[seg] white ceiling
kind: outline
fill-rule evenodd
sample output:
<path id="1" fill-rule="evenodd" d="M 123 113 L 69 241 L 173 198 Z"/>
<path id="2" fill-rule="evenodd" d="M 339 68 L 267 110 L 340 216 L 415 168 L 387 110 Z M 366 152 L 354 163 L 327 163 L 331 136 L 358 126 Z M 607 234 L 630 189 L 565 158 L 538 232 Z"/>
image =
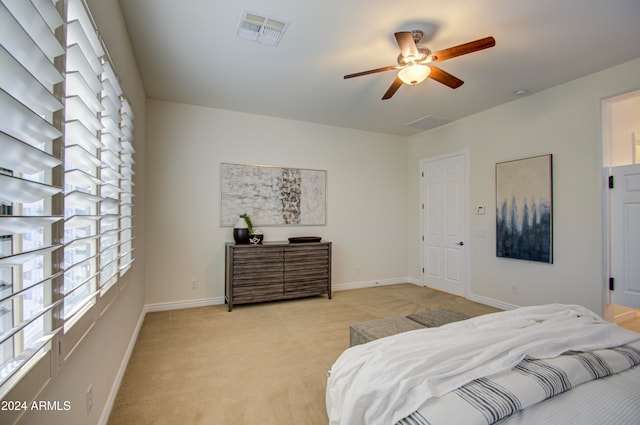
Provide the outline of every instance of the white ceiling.
<path id="1" fill-rule="evenodd" d="M 526 89 L 534 93 L 630 60 L 640 57 L 640 0 L 388 0 L 119 0 L 148 97 L 189 104 L 406 136 L 423 131 L 406 125 L 427 116 L 448 120 L 455 120 L 512 100 L 516 89 Z M 381 97 L 395 78 L 395 70 L 346 80 L 343 75 L 395 64 L 399 52 L 393 32 L 420 29 L 426 33 L 422 44 L 436 51 L 491 35 L 496 39 L 496 47 L 440 62 L 441 68 L 466 82 L 455 90 L 429 79 L 418 86 L 402 86 L 391 100 L 382 101 Z M 236 28 L 243 8 L 290 23 L 280 45 L 275 47 L 236 38 Z"/>

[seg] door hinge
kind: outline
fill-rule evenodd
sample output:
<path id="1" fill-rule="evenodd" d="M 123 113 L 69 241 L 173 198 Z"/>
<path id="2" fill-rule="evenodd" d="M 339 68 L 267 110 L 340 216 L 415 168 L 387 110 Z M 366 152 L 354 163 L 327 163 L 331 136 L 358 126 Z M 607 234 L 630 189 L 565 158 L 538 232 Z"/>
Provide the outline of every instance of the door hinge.
<path id="1" fill-rule="evenodd" d="M 424 172 L 421 172 L 421 177 L 424 177 Z"/>
<path id="2" fill-rule="evenodd" d="M 611 277 L 609 279 L 609 290 L 613 291 L 614 289 L 614 279 L 615 278 Z"/>
<path id="3" fill-rule="evenodd" d="M 422 273 L 424 274 L 424 266 L 422 269 Z"/>
<path id="4" fill-rule="evenodd" d="M 613 189 L 614 187 L 614 176 L 609 176 L 608 179 L 608 185 L 609 189 Z"/>

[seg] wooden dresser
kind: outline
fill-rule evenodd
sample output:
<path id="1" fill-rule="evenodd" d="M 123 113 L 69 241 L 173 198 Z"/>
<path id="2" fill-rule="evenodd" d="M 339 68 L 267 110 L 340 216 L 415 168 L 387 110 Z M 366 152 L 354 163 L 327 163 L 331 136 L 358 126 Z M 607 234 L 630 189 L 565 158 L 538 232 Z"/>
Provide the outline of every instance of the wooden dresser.
<path id="1" fill-rule="evenodd" d="M 296 298 L 326 294 L 331 298 L 331 242 L 322 242 L 306 243 L 268 242 L 259 245 L 227 243 L 225 253 L 225 296 L 229 311 L 232 311 L 233 305 Z"/>

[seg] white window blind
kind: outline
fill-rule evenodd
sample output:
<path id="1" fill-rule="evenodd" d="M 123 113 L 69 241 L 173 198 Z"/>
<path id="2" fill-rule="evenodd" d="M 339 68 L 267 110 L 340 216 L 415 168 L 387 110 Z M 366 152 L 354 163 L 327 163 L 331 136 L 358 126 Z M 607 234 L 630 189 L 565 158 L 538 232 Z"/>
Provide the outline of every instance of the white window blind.
<path id="1" fill-rule="evenodd" d="M 122 132 L 120 128 L 120 118 L 122 103 L 121 99 L 123 92 L 110 64 L 105 58 L 103 70 L 101 77 L 102 87 L 101 98 L 103 109 L 101 120 L 103 128 L 101 132 L 102 149 L 101 156 L 103 163 L 101 173 L 103 177 L 101 188 L 101 194 L 103 198 L 101 205 L 102 218 L 101 223 L 100 252 L 100 259 L 101 267 L 99 285 L 103 292 L 109 289 L 118 278 L 118 263 L 120 243 L 119 234 L 119 200 L 121 191 L 120 186 L 121 175 L 120 170 L 122 163 L 120 159 Z"/>
<path id="2" fill-rule="evenodd" d="M 101 88 L 99 76 L 102 72 L 101 58 L 105 52 L 80 1 L 68 1 L 67 6 L 66 46 L 67 48 L 65 90 L 65 232 L 64 313 L 65 329 L 68 329 L 87 308 L 95 304 L 97 291 L 99 227 L 100 214 L 99 205 L 102 200 L 99 193 L 101 160 L 100 155 L 101 144 L 98 136 L 102 126 L 98 117 L 103 108 L 98 98 Z"/>
<path id="3" fill-rule="evenodd" d="M 110 291 L 134 261 L 132 243 L 133 114 L 108 55 L 83 0 L 0 0 L 0 173 L 0 400 L 11 390 L 39 359 L 53 352 L 54 341 L 60 340 L 53 360 L 47 360 L 48 378 L 55 375 L 55 368 L 65 362 L 64 350 L 68 354 L 100 314 L 92 314 L 106 292 L 117 293 Z"/>
<path id="4" fill-rule="evenodd" d="M 134 260 L 132 241 L 132 224 L 133 188 L 134 162 L 133 155 L 135 151 L 133 147 L 133 112 L 128 101 L 124 97 L 121 108 L 120 125 L 122 134 L 121 139 L 121 152 L 120 205 L 120 239 L 121 243 L 119 264 L 120 276 L 127 272 Z"/>
<path id="5" fill-rule="evenodd" d="M 0 8 L 0 132 L 0 186 L 0 395 L 3 396 L 13 383 L 19 380 L 28 366 L 51 351 L 53 338 L 60 326 L 59 313 L 60 300 L 54 289 L 61 285 L 62 277 L 61 233 L 62 211 L 60 200 L 63 180 L 61 171 L 62 157 L 60 148 L 62 132 L 59 123 L 63 104 L 55 94 L 64 78 L 54 65 L 55 59 L 64 56 L 64 50 L 54 33 L 64 22 L 51 1 L 2 0 Z"/>

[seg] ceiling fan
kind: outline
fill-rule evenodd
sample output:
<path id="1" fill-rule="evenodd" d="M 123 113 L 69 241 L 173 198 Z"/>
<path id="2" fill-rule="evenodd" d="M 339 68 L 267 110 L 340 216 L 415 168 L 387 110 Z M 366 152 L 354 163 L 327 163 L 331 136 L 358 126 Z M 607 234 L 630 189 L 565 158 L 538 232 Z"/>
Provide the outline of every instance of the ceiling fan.
<path id="1" fill-rule="evenodd" d="M 417 45 L 424 35 L 423 31 L 415 30 L 410 32 L 396 32 L 395 37 L 401 52 L 397 59 L 398 65 L 394 65 L 376 69 L 345 75 L 344 79 L 362 76 L 396 69 L 400 70 L 396 78 L 382 98 L 382 100 L 390 99 L 403 83 L 410 85 L 416 85 L 428 78 L 435 80 L 454 89 L 460 87 L 464 82 L 451 74 L 431 64 L 495 46 L 495 38 L 487 37 L 432 53 L 427 47 Z"/>

